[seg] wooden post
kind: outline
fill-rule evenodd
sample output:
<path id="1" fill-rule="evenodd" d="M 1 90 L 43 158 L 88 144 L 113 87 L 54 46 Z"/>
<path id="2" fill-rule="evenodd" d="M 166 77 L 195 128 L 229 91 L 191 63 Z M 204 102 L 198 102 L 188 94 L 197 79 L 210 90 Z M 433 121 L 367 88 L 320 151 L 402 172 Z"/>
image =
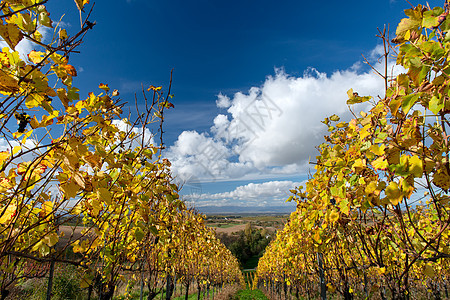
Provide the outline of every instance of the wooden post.
<path id="1" fill-rule="evenodd" d="M 326 291 L 327 289 L 325 281 L 323 265 L 323 254 L 321 253 L 317 253 L 317 257 L 319 269 L 320 283 L 321 298 L 322 300 L 326 300 Z"/>
<path id="2" fill-rule="evenodd" d="M 144 285 L 143 274 L 141 271 L 141 276 L 140 291 L 140 300 L 143 300 L 143 293 Z"/>
<path id="3" fill-rule="evenodd" d="M 46 298 L 47 300 L 51 300 L 52 289 L 52 285 L 54 272 L 54 266 L 55 262 L 53 259 L 50 264 L 50 269 L 48 283 L 47 290 L 47 294 Z"/>

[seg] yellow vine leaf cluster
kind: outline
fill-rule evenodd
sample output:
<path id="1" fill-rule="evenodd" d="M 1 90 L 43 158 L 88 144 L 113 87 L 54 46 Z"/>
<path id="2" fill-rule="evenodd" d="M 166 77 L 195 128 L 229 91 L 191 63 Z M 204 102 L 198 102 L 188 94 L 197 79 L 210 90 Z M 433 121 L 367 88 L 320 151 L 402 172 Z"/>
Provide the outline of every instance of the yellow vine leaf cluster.
<path id="1" fill-rule="evenodd" d="M 381 36 L 385 50 L 385 60 L 393 54 L 396 58 L 396 63 L 405 69 L 404 73 L 392 77 L 388 62 L 384 73 L 374 70 L 386 81 L 386 93 L 383 98 L 361 97 L 354 90 L 349 90 L 347 103 L 354 118 L 347 123 L 335 115 L 323 120 L 329 131 L 324 143 L 318 146 L 319 154 L 316 158 L 315 171 L 303 187 L 292 190 L 291 200 L 297 201 L 297 209 L 291 216 L 289 222 L 269 247 L 258 265 L 259 284 L 274 285 L 286 284 L 309 296 L 318 288 L 309 284 L 320 276 L 319 260 L 323 266 L 324 278 L 328 291 L 341 294 L 345 299 L 371 297 L 403 299 L 429 293 L 449 284 L 450 264 L 450 205 L 449 124 L 450 104 L 450 26 L 449 7 L 447 2 L 444 7 L 431 8 L 421 5 L 405 10 L 406 16 L 397 27 L 395 38 L 390 42 L 385 31 Z M 353 113 L 358 103 L 372 103 L 369 112 Z"/>
<path id="2" fill-rule="evenodd" d="M 69 61 L 69 57 L 80 44 L 86 33 L 96 25 L 85 18 L 80 31 L 72 33 L 51 20 L 44 1 L 26 0 L 5 0 L 0 2 L 0 36 L 7 45 L 0 52 L 0 141 L 7 146 L 0 150 L 0 295 L 5 298 L 9 289 L 25 278 L 42 276 L 42 269 L 35 266 L 57 263 L 74 265 L 83 276 L 83 285 L 95 289 L 100 299 L 110 299 L 119 281 L 134 282 L 130 278 L 144 280 L 155 287 L 168 275 L 199 280 L 203 285 L 242 281 L 237 261 L 205 226 L 201 216 L 187 209 L 178 194 L 178 187 L 173 183 L 168 160 L 162 158 L 163 145 L 155 143 L 154 126 L 162 135 L 163 110 L 174 107 L 169 101 L 172 96 L 160 87 L 150 86 L 143 94 L 144 110 L 136 104 L 134 113 L 124 119 L 122 110 L 126 104 L 120 98 L 119 91 L 110 89 L 107 84 L 100 83 L 97 91 L 91 92 L 83 99 L 79 89 L 73 85 L 76 69 Z M 16 46 L 22 41 L 30 43 L 34 49 L 28 53 L 19 53 Z M 81 15 L 89 1 L 75 1 Z M 43 40 L 42 28 L 53 30 L 53 35 Z"/>

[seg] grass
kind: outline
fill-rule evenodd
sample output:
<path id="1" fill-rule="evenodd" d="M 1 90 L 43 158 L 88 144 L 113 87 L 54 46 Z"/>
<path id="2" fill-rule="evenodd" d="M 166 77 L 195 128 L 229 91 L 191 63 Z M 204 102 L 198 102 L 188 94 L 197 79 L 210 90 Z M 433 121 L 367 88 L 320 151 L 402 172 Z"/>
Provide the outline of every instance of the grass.
<path id="1" fill-rule="evenodd" d="M 241 288 L 239 284 L 235 284 L 233 285 L 229 285 L 225 287 L 218 291 L 215 291 L 214 299 L 221 300 L 238 299 L 242 299 L 234 297 Z M 127 295 L 123 295 L 114 297 L 113 300 L 140 300 L 140 291 L 136 290 L 126 296 Z M 182 296 L 177 292 L 177 297 L 172 296 L 171 300 L 184 300 L 185 298 L 184 291 Z M 188 300 L 196 300 L 198 293 L 193 293 L 188 296 Z M 165 292 L 164 291 L 162 295 L 158 294 L 154 299 L 155 300 L 165 299 Z M 144 291 L 144 299 L 148 299 L 147 298 L 148 291 Z M 241 298 L 244 299 L 267 299 L 265 298 Z M 200 299 L 204 300 L 203 293 L 202 290 Z M 210 291 L 210 297 L 212 297 L 212 288 Z"/>
<path id="2" fill-rule="evenodd" d="M 207 224 L 208 227 L 223 228 L 229 228 L 233 227 L 237 225 L 240 225 L 240 223 L 210 223 L 212 224 Z"/>
<path id="3" fill-rule="evenodd" d="M 254 290 L 244 289 L 246 290 L 241 290 L 236 293 L 232 299 L 235 300 L 268 300 L 268 299 L 263 293 L 261 290 Z"/>
<path id="4" fill-rule="evenodd" d="M 188 297 L 189 300 L 196 300 L 197 298 L 197 293 L 193 294 L 190 294 Z M 180 296 L 175 298 L 171 298 L 174 300 L 183 300 L 185 299 L 185 295 Z"/>

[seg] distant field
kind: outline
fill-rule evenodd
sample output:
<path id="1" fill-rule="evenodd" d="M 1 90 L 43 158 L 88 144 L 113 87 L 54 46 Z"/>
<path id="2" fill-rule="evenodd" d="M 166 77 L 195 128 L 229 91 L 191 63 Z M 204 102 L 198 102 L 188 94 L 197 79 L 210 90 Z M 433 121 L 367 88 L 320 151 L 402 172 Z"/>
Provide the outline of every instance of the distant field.
<path id="1" fill-rule="evenodd" d="M 228 228 L 233 227 L 237 225 L 239 225 L 242 223 L 213 223 L 211 224 L 207 224 L 208 227 L 221 228 Z"/>
<path id="2" fill-rule="evenodd" d="M 226 233 L 228 234 L 245 230 L 246 224 L 236 224 L 238 225 L 233 225 L 225 227 L 225 226 L 220 227 L 216 227 L 208 225 L 209 226 L 213 228 L 216 232 L 221 233 Z M 274 227 L 252 226 L 254 227 L 252 228 L 256 228 L 260 229 L 264 228 L 271 231 L 274 231 L 279 230 Z"/>
<path id="3" fill-rule="evenodd" d="M 230 216 L 218 215 L 211 215 L 206 217 L 206 222 L 207 226 L 214 228 L 218 232 L 231 233 L 240 231 L 245 229 L 246 224 L 250 223 L 254 228 L 265 228 L 272 231 L 276 231 L 282 229 L 287 221 L 289 215 L 248 215 L 238 216 L 234 215 Z"/>

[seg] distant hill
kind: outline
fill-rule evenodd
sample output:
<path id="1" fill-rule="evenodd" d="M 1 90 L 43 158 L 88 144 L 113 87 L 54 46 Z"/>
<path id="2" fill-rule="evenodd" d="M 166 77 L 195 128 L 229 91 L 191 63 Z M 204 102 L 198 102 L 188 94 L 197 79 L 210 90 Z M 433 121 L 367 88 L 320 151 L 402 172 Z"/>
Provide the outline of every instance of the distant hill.
<path id="1" fill-rule="evenodd" d="M 203 206 L 195 207 L 195 209 L 204 214 L 289 214 L 295 210 L 296 206 L 294 205 L 285 205 L 281 206 L 273 206 L 255 207 L 233 206 Z"/>

